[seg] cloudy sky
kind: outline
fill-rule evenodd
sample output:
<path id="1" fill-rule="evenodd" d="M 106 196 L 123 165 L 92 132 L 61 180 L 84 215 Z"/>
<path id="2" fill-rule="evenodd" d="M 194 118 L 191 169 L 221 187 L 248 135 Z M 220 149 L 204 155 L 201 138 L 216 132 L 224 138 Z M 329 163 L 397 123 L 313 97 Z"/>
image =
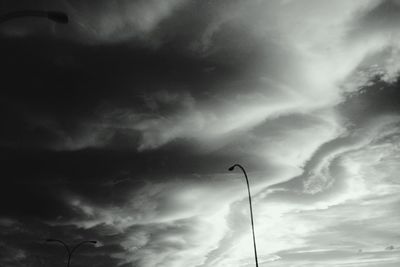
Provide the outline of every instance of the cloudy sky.
<path id="1" fill-rule="evenodd" d="M 68 13 L 71 23 L 62 25 L 41 18 L 20 18 L 0 24 L 1 89 L 0 94 L 0 266 L 15 267 L 65 266 L 66 252 L 60 245 L 45 242 L 45 238 L 59 238 L 72 245 L 84 240 L 98 240 L 99 244 L 82 246 L 73 257 L 72 265 L 78 267 L 239 267 L 254 266 L 254 260 L 246 185 L 241 172 L 227 170 L 233 163 L 240 163 L 247 169 L 252 190 L 255 226 L 260 266 L 327 267 L 373 266 L 394 267 L 400 263 L 400 80 L 400 1 L 364 0 L 98 0 L 63 0 L 17 1 L 5 0 L 0 3 L 1 14 L 22 9 L 58 10 Z"/>

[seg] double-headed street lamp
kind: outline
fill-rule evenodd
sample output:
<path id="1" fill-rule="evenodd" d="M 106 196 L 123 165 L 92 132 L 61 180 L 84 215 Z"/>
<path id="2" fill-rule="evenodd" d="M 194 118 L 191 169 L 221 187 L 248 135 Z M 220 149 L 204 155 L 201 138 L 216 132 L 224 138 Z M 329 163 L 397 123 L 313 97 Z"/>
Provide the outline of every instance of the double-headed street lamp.
<path id="1" fill-rule="evenodd" d="M 87 240 L 89 241 L 83 241 L 79 243 L 76 245 L 71 249 L 69 247 L 66 243 L 61 240 L 57 239 L 46 239 L 47 242 L 57 242 L 63 245 L 67 251 L 68 255 L 67 267 L 69 267 L 70 266 L 71 258 L 74 252 L 77 248 L 86 243 L 96 244 L 97 242 L 98 241 L 93 241 Z"/>
<path id="2" fill-rule="evenodd" d="M 37 17 L 46 18 L 58 23 L 63 24 L 67 24 L 69 20 L 68 15 L 62 12 L 56 11 L 52 11 L 32 10 L 18 10 L 20 11 L 15 11 L 2 15 L 0 15 L 0 23 L 6 22 L 6 21 L 18 18 L 25 17 Z"/>
<path id="3" fill-rule="evenodd" d="M 249 182 L 246 171 L 245 171 L 244 167 L 239 164 L 235 164 L 229 168 L 229 171 L 233 171 L 235 167 L 239 167 L 242 171 L 244 174 L 246 180 L 248 192 L 249 204 L 250 209 L 251 223 L 253 239 L 254 250 L 256 267 L 258 267 L 258 259 L 256 245 L 256 241 L 254 227 L 253 212 L 252 207 L 251 194 L 250 189 Z"/>

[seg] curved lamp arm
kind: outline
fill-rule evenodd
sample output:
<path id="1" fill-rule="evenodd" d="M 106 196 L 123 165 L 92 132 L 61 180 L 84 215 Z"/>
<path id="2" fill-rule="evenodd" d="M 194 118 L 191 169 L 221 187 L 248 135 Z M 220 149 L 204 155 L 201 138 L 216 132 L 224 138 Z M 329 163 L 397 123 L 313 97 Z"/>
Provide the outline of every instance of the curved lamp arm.
<path id="1" fill-rule="evenodd" d="M 67 24 L 69 20 L 67 14 L 63 13 L 64 12 L 52 11 L 32 10 L 21 10 L 19 11 L 14 11 L 1 16 L 0 17 L 0 23 L 6 22 L 6 21 L 18 18 L 25 17 L 42 17 L 47 18 L 61 24 Z"/>
<path id="2" fill-rule="evenodd" d="M 70 253 L 72 255 L 75 250 L 82 245 L 86 243 L 90 243 L 95 244 L 98 242 L 96 241 L 83 241 L 79 243 L 73 247 Z"/>
<path id="3" fill-rule="evenodd" d="M 47 242 L 56 242 L 60 243 L 64 246 L 68 253 L 69 256 L 71 254 L 71 252 L 67 244 L 61 240 L 57 239 L 46 239 Z"/>
<path id="4" fill-rule="evenodd" d="M 248 192 L 249 205 L 250 209 L 251 223 L 253 239 L 254 252 L 255 256 L 256 267 L 258 267 L 258 259 L 256 245 L 256 240 L 255 236 L 254 223 L 252 206 L 251 195 L 249 182 L 246 171 L 245 171 L 244 167 L 239 164 L 235 164 L 229 168 L 229 169 L 227 170 L 232 171 L 237 167 L 241 169 L 245 177 L 247 186 Z"/>

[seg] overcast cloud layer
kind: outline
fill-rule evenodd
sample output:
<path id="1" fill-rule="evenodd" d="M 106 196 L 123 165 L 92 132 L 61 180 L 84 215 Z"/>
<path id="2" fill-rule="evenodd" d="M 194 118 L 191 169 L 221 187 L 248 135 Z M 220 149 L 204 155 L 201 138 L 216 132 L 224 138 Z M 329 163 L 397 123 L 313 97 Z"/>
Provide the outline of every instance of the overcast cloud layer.
<path id="1" fill-rule="evenodd" d="M 370 266 L 395 267 L 400 263 L 400 181 L 400 98 L 398 77 L 400 68 L 400 1 L 362 0 L 280 0 L 228 1 L 222 0 L 50 1 L 2 1 L 1 13 L 22 9 L 54 9 L 68 12 L 70 24 L 60 25 L 47 20 L 24 18 L 0 24 L 0 58 L 2 63 L 0 101 L 0 159 L 1 163 L 0 212 L 0 266 L 65 266 L 63 247 L 44 242 L 45 238 L 59 238 L 71 244 L 87 239 L 100 241 L 95 247 L 81 247 L 73 257 L 73 266 L 198 267 L 242 267 L 254 265 L 246 186 L 241 173 L 226 171 L 235 162 L 247 167 L 252 189 L 255 225 L 260 266 Z"/>

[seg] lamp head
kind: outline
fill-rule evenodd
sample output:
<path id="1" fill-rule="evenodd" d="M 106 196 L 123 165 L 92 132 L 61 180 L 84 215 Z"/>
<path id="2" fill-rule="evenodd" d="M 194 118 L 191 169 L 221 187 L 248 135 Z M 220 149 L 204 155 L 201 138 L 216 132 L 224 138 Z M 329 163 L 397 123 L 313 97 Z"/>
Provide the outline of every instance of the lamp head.
<path id="1" fill-rule="evenodd" d="M 90 243 L 97 244 L 97 241 L 89 241 Z"/>
<path id="2" fill-rule="evenodd" d="M 230 171 L 233 171 L 236 165 L 231 166 L 228 170 Z"/>

